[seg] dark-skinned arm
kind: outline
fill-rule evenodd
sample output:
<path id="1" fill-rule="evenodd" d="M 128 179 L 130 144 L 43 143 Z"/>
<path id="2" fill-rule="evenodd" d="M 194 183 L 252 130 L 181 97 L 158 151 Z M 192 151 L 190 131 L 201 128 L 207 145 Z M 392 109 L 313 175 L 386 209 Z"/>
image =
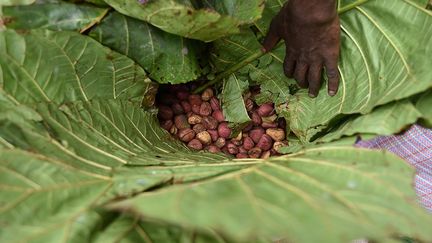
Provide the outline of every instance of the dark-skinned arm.
<path id="1" fill-rule="evenodd" d="M 335 0 L 290 0 L 272 21 L 269 32 L 264 40 L 263 47 L 266 52 L 271 50 L 282 38 L 285 42 L 286 48 L 286 54 L 283 66 L 285 75 L 296 80 L 298 84 L 301 88 L 309 88 L 309 96 L 316 97 L 322 84 L 322 73 L 325 68 L 328 79 L 328 94 L 333 96 L 337 93 L 339 82 L 339 75 L 337 65 L 339 56 L 340 42 L 340 33 L 339 18 L 337 12 Z"/>

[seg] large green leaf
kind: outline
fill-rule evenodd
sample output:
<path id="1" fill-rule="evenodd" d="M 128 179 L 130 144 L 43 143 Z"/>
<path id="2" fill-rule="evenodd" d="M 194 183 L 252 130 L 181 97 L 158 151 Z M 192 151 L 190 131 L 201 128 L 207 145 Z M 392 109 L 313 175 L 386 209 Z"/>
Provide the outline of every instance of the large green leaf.
<path id="1" fill-rule="evenodd" d="M 413 209 L 410 205 L 415 202 L 415 197 L 410 188 L 412 169 L 402 160 L 388 153 L 364 150 L 343 146 L 341 147 L 326 147 L 307 150 L 299 154 L 271 159 L 251 166 L 238 172 L 230 173 L 205 182 L 169 188 L 154 192 L 145 193 L 132 199 L 112 204 L 110 208 L 130 211 L 145 217 L 204 229 L 209 228 L 218 232 L 222 232 L 234 240 L 252 240 L 258 236 L 264 236 L 272 240 L 284 238 L 294 242 L 347 242 L 357 238 L 364 237 L 380 242 L 393 236 L 406 235 L 428 240 L 432 239 L 432 234 L 429 229 L 432 218 L 420 209 Z"/>
<path id="2" fill-rule="evenodd" d="M 109 9 L 83 5 L 79 5 L 68 3 L 45 3 L 43 4 L 36 4 L 24 6 L 12 6 L 3 8 L 3 14 L 2 18 L 11 19 L 5 23 L 8 28 L 19 29 L 23 29 L 46 28 L 52 30 L 78 30 L 81 32 L 85 31 L 98 22 L 105 16 Z"/>
<path id="3" fill-rule="evenodd" d="M 0 77 L 0 86 L 21 103 L 32 103 L 40 101 L 52 101 L 59 102 L 81 100 L 89 100 L 95 98 L 122 98 L 132 100 L 141 100 L 144 93 L 151 84 L 144 71 L 135 63 L 131 60 L 102 46 L 97 42 L 73 32 L 54 32 L 43 30 L 34 30 L 30 32 L 16 32 L 12 30 L 0 32 Z"/>
<path id="4" fill-rule="evenodd" d="M 197 60 L 200 43 L 164 32 L 144 22 L 113 12 L 106 17 L 99 25 L 92 29 L 89 35 L 105 45 L 133 59 L 139 64 L 148 72 L 150 77 L 160 83 L 182 83 L 197 79 L 202 72 Z"/>
<path id="5" fill-rule="evenodd" d="M 239 25 L 251 23 L 260 18 L 263 7 L 263 0 L 252 0 L 254 1 L 241 0 L 205 1 L 205 8 L 199 9 L 194 8 L 190 1 L 170 0 L 149 1 L 148 3 L 142 5 L 139 1 L 121 0 L 104 0 L 120 13 L 143 20 L 167 32 L 179 35 L 184 37 L 206 41 L 211 41 L 227 35 L 239 32 Z"/>
<path id="6" fill-rule="evenodd" d="M 382 106 L 375 109 L 370 113 L 365 115 L 356 116 L 345 121 L 331 130 L 326 132 L 324 136 L 318 139 L 319 142 L 327 142 L 335 140 L 345 136 L 349 136 L 365 134 L 390 135 L 401 132 L 401 131 L 417 121 L 422 115 L 410 101 L 404 100 Z"/>

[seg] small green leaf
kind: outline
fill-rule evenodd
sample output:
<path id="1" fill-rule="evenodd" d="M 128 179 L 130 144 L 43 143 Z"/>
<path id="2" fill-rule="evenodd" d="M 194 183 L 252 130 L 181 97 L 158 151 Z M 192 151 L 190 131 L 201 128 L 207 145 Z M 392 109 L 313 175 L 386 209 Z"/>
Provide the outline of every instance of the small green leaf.
<path id="1" fill-rule="evenodd" d="M 427 126 L 432 127 L 432 108 L 431 110 L 432 104 L 432 91 L 430 90 L 423 94 L 417 102 L 416 104 L 416 108 L 422 113 L 423 119 L 423 120 Z"/>
<path id="2" fill-rule="evenodd" d="M 223 111 L 226 121 L 234 123 L 244 123 L 250 121 L 245 105 L 243 97 L 243 93 L 248 89 L 249 85 L 248 81 L 239 77 L 233 75 L 224 81 L 222 93 L 222 103 Z"/>

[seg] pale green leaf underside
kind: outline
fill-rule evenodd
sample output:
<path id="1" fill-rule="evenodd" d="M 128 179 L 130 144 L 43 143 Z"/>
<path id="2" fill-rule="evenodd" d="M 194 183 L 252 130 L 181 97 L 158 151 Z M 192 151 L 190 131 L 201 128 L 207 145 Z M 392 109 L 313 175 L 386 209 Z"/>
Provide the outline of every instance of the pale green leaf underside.
<path id="1" fill-rule="evenodd" d="M 382 239 L 394 232 L 428 238 L 432 237 L 427 223 L 432 219 L 421 210 L 412 210 L 405 207 L 415 200 L 415 194 L 408 196 L 404 191 L 409 190 L 411 181 L 411 169 L 395 156 L 388 153 L 369 151 L 342 146 L 311 149 L 295 155 L 271 159 L 263 163 L 258 163 L 238 172 L 228 174 L 205 182 L 181 186 L 176 186 L 158 191 L 143 194 L 135 198 L 112 204 L 110 208 L 122 210 L 129 209 L 147 218 L 161 219 L 167 222 L 185 225 L 204 229 L 208 228 L 225 232 L 235 240 L 251 240 L 258 235 L 274 239 L 282 237 L 295 242 L 346 242 L 358 238 Z M 368 170 L 371 165 L 374 171 Z"/>
<path id="2" fill-rule="evenodd" d="M 432 91 L 430 90 L 423 94 L 417 102 L 416 104 L 416 108 L 421 112 L 423 117 L 422 117 L 424 121 L 427 126 L 432 127 Z"/>
<path id="3" fill-rule="evenodd" d="M 79 5 L 68 3 L 46 3 L 44 4 L 36 4 L 25 6 L 12 6 L 3 8 L 3 17 L 11 19 L 10 23 L 6 22 L 7 28 L 20 29 L 27 29 L 44 28 L 52 30 L 84 30 L 90 27 L 101 19 L 109 9 L 83 5 Z"/>

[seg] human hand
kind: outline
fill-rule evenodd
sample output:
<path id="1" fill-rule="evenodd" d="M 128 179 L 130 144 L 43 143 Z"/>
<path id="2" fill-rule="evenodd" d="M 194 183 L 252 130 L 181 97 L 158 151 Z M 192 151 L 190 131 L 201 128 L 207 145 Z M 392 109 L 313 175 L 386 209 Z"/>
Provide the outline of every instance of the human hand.
<path id="1" fill-rule="evenodd" d="M 286 49 L 286 54 L 283 66 L 286 77 L 295 79 L 301 88 L 309 88 L 309 97 L 315 97 L 318 95 L 322 82 L 322 72 L 324 67 L 328 78 L 328 95 L 333 96 L 337 93 L 339 82 L 338 63 L 340 43 L 340 32 L 339 19 L 336 8 L 336 4 L 334 0 L 311 0 L 307 1 L 297 0 L 290 0 L 273 20 L 270 26 L 269 32 L 266 37 L 263 44 L 263 48 L 265 52 L 271 51 L 281 38 L 285 41 Z"/>

